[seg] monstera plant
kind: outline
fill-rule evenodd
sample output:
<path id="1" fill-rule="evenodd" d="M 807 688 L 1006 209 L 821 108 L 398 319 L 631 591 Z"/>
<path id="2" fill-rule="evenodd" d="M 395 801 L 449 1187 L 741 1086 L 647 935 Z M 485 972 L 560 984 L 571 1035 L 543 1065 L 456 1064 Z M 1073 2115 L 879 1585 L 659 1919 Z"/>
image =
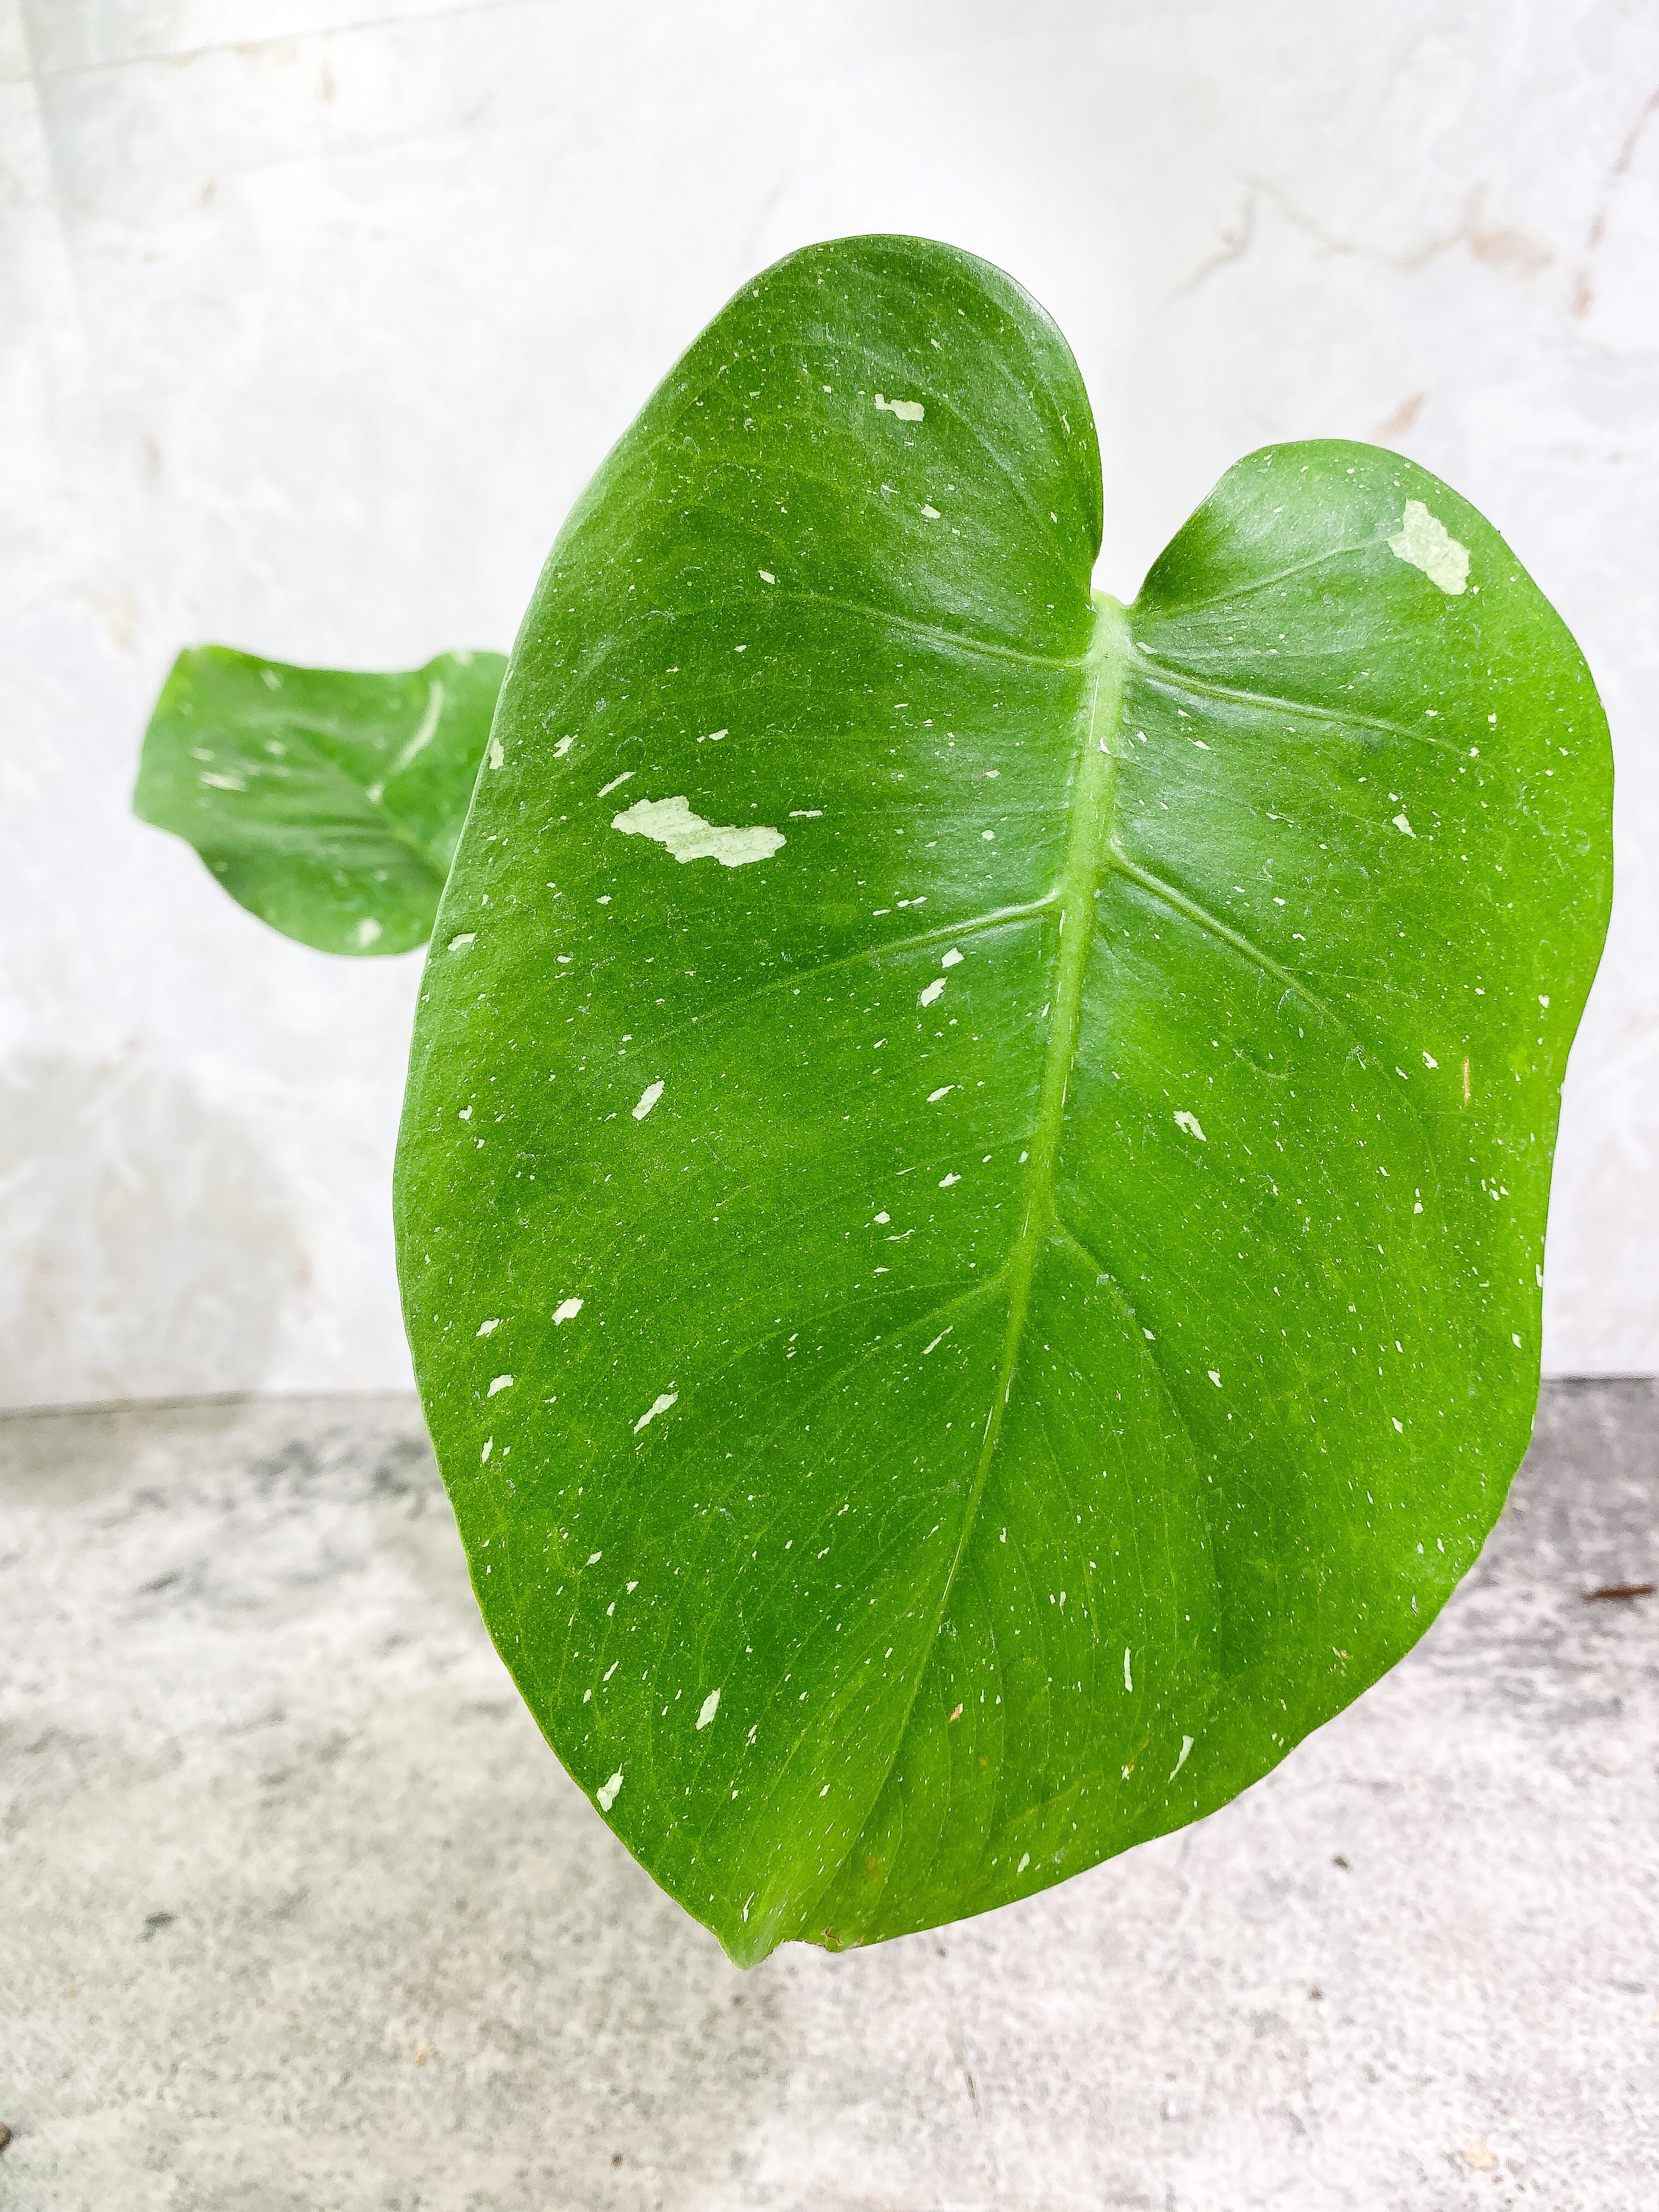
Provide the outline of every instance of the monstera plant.
<path id="1" fill-rule="evenodd" d="M 599 471 L 556 541 L 509 660 L 455 653 L 408 678 L 324 675 L 210 650 L 180 660 L 148 735 L 137 809 L 190 840 L 244 904 L 313 945 L 380 955 L 430 937 L 396 1174 L 405 1316 L 424 1407 L 489 1632 L 553 1748 L 634 1855 L 745 1965 L 787 1939 L 861 1945 L 1007 1903 L 1223 1805 L 1373 1681 L 1419 1637 L 1482 1546 L 1527 1441 L 1538 1387 L 1540 1263 L 1559 1085 L 1608 912 L 1610 761 L 1602 711 L 1575 642 L 1496 531 L 1446 486 L 1394 453 L 1335 441 L 1268 447 L 1239 462 L 1173 539 L 1127 606 L 1091 586 L 1103 526 L 1097 437 L 1077 363 L 1047 314 L 1006 276 L 943 245 L 878 236 L 800 252 L 745 287 L 681 359 Z"/>

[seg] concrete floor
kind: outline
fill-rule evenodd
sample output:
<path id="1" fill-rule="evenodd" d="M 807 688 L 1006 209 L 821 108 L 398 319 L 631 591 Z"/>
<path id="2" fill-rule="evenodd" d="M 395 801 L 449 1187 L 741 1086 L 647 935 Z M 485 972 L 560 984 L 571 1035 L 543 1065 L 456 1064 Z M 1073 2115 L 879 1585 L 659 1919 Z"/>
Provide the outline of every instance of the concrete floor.
<path id="1" fill-rule="evenodd" d="M 944 1932 L 838 1959 L 792 1947 L 745 1977 L 628 1859 L 547 1753 L 482 1633 L 414 1405 L 404 1400 L 276 1401 L 16 1418 L 0 1425 L 0 2113 L 15 2136 L 0 2158 L 4 2212 L 553 2212 L 647 2207 L 824 2212 L 1437 2212 L 1442 2206 L 1653 2212 L 1659 2186 L 1659 1599 L 1585 1601 L 1600 1585 L 1659 1581 L 1659 1382 L 1554 1384 L 1509 1511 L 1449 1613 L 1395 1674 L 1223 1814 L 1020 1906 Z"/>

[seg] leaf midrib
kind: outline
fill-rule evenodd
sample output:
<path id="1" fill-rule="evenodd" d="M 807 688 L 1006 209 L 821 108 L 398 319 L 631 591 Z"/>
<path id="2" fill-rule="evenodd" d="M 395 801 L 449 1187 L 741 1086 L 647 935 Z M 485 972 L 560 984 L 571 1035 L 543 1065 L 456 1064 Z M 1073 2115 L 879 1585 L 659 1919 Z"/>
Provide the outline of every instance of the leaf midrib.
<path id="1" fill-rule="evenodd" d="M 953 1589 L 970 1545 L 1017 1370 L 1040 1250 L 1059 1224 L 1054 1194 L 1067 1085 L 1081 1033 L 1083 991 L 1098 889 L 1115 861 L 1111 832 L 1116 748 L 1109 742 L 1120 714 L 1130 640 L 1127 615 L 1118 601 L 1097 592 L 1094 635 L 1083 665 L 1077 750 L 1070 793 L 1071 829 L 1054 902 L 1059 905 L 1059 957 L 1049 1030 L 1025 1187 L 1025 1212 L 1022 1228 L 1002 1271 L 1008 1283 L 1009 1310 L 996 1386 L 957 1540 L 896 1741 L 903 1744 Z"/>
<path id="2" fill-rule="evenodd" d="M 360 811 L 343 826 L 367 827 L 383 832 L 416 857 L 435 878 L 441 892 L 447 883 L 449 872 L 414 831 L 404 827 L 383 799 L 371 796 L 370 787 L 357 782 L 352 770 L 329 751 L 325 737 L 296 718 L 279 723 L 289 742 L 298 741 L 330 782 L 349 792 L 354 800 L 371 811 L 366 817 Z"/>
<path id="3" fill-rule="evenodd" d="M 1024 1221 L 1007 1264 L 1011 1300 L 1001 1366 L 960 1537 L 941 1598 L 940 1619 L 969 1546 L 1016 1371 L 1039 1251 L 1055 1223 L 1054 1188 L 1066 1090 L 1080 1036 L 1084 980 L 1095 921 L 1096 893 L 1113 860 L 1111 831 L 1115 752 L 1109 738 L 1118 720 L 1129 641 L 1127 617 L 1117 601 L 1097 593 L 1094 635 L 1084 666 L 1077 757 L 1070 801 L 1072 819 L 1058 890 L 1059 945 L 1053 1012 L 1029 1160 Z"/>

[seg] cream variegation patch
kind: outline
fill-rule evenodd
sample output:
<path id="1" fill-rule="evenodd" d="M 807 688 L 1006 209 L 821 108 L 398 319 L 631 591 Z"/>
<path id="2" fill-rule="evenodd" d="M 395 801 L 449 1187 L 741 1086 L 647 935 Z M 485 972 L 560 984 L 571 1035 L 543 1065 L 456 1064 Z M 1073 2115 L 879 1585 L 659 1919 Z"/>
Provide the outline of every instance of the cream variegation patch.
<path id="1" fill-rule="evenodd" d="M 1422 501 L 1414 500 L 1407 502 L 1400 531 L 1386 542 L 1398 558 L 1416 567 L 1448 595 L 1461 595 L 1466 589 L 1471 555 Z"/>

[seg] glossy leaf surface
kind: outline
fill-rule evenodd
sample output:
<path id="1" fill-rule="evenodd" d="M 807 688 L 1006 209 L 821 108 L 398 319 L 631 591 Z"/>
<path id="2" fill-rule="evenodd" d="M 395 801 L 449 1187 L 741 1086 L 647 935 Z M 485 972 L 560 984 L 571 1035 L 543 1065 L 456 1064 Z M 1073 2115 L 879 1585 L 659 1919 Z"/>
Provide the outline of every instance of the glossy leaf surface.
<path id="1" fill-rule="evenodd" d="M 237 902 L 287 935 L 327 952 L 375 955 L 403 952 L 427 940 L 486 746 L 506 661 L 499 653 L 446 653 L 409 674 L 356 674 L 289 666 L 216 647 L 181 653 L 165 685 L 146 735 L 134 805 L 141 818 L 185 838 Z"/>
<path id="2" fill-rule="evenodd" d="M 947 247 L 889 238 L 809 250 L 747 287 L 695 344 L 605 463 L 556 545 L 514 653 L 496 726 L 504 767 L 483 782 L 446 896 L 419 1012 L 398 1173 L 400 1257 L 418 1377 L 488 1623 L 549 1740 L 630 1850 L 744 1962 L 786 1938 L 860 1944 L 1002 1904 L 1214 1808 L 1264 1772 L 1410 1647 L 1478 1552 L 1526 1443 L 1538 1383 L 1540 1260 L 1559 1083 L 1606 923 L 1610 769 L 1601 710 L 1574 643 L 1495 532 L 1449 489 L 1394 453 L 1337 442 L 1269 448 L 1237 465 L 1158 561 L 1132 608 L 1091 597 L 1102 489 L 1089 402 L 1059 332 L 1008 278 Z"/>

